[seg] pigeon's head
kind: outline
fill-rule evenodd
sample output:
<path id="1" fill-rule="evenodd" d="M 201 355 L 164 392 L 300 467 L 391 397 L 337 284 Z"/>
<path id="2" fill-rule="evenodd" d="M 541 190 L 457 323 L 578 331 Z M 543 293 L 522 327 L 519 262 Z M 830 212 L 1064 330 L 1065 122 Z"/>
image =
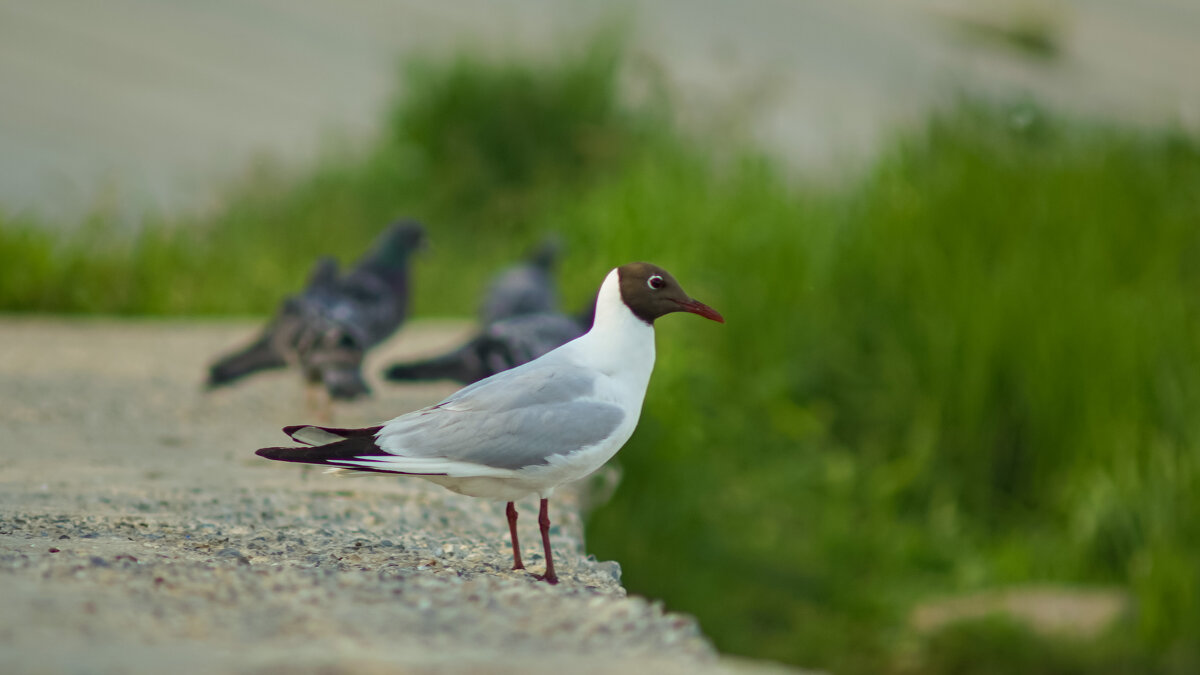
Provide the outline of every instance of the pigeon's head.
<path id="1" fill-rule="evenodd" d="M 323 256 L 317 260 L 309 274 L 309 279 L 306 286 L 307 289 L 328 288 L 336 285 L 338 278 L 338 264 L 336 260 L 329 256 Z"/>
<path id="2" fill-rule="evenodd" d="M 372 251 L 373 262 L 385 266 L 397 267 L 402 266 L 413 253 L 424 246 L 426 238 L 425 231 L 422 225 L 414 221 L 402 221 L 389 226 L 377 239 Z"/>
<path id="3" fill-rule="evenodd" d="M 551 270 L 561 253 L 563 248 L 561 237 L 554 235 L 548 235 L 539 244 L 536 248 L 531 251 L 528 259 L 530 264 L 547 271 Z"/>
<path id="4" fill-rule="evenodd" d="M 655 319 L 666 314 L 681 311 L 692 313 L 724 324 L 724 318 L 715 310 L 689 296 L 669 272 L 653 264 L 642 262 L 635 262 L 618 267 L 621 297 L 627 307 L 639 318 L 647 323 L 652 324 Z"/>

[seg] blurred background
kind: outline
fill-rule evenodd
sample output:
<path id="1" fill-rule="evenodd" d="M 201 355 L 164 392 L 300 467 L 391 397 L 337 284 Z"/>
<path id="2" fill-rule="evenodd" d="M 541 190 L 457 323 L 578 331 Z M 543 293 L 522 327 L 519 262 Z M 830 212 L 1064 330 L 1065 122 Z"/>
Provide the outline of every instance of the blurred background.
<path id="1" fill-rule="evenodd" d="M 471 316 L 487 276 L 552 231 L 566 243 L 560 278 L 567 304 L 583 305 L 608 268 L 636 258 L 660 262 L 729 321 L 718 330 L 692 330 L 685 321 L 661 321 L 659 361 L 639 429 L 618 458 L 624 477 L 613 498 L 590 514 L 589 549 L 622 564 L 628 589 L 695 615 L 720 649 L 844 673 L 1191 673 L 1200 669 L 1200 336 L 1200 8 L 1194 0 L 1078 1 L 631 2 L 618 8 L 541 0 L 441 3 L 399 0 L 184 2 L 142 0 L 3 2 L 0 16 L 0 310 L 11 313 L 262 317 L 299 285 L 317 254 L 353 260 L 387 222 L 408 215 L 427 223 L 435 248 L 417 264 L 416 317 Z"/>

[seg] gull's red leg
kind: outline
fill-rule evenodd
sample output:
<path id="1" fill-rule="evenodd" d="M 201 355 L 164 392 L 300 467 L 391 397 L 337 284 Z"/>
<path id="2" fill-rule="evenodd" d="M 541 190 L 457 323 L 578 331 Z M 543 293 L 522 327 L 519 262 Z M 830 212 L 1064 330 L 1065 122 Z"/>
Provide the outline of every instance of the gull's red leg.
<path id="1" fill-rule="evenodd" d="M 539 522 L 546 560 L 546 573 L 540 578 L 550 584 L 557 584 L 558 579 L 555 573 L 554 568 L 549 534 L 550 522 L 548 514 L 548 499 L 542 498 L 540 502 Z"/>
<path id="2" fill-rule="evenodd" d="M 513 569 L 524 569 L 519 546 L 517 530 L 517 525 L 518 513 L 513 502 L 507 502 L 506 514 L 509 524 L 513 553 L 514 564 Z"/>

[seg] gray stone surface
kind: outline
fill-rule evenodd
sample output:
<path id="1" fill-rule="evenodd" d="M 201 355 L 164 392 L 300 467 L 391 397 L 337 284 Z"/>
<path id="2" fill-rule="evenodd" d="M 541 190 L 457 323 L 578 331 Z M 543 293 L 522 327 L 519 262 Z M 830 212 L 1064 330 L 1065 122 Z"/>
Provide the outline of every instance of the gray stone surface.
<path id="1" fill-rule="evenodd" d="M 278 428 L 307 419 L 299 375 L 280 372 L 249 379 L 240 386 L 210 393 L 200 390 L 205 365 L 213 355 L 253 335 L 257 325 L 247 322 L 68 320 L 0 317 L 0 673 L 543 672 L 714 672 L 765 669 L 769 665 L 720 661 L 693 618 L 665 611 L 660 604 L 625 594 L 618 564 L 586 556 L 577 489 L 552 500 L 553 540 L 561 583 L 554 588 L 512 569 L 503 505 L 461 497 L 419 480 L 387 477 L 337 478 L 312 467 L 271 462 L 253 456 L 253 449 L 286 440 Z M 378 381 L 381 363 L 441 348 L 470 329 L 465 323 L 419 322 L 406 328 L 367 360 L 374 398 L 334 409 L 338 425 L 366 425 L 435 401 L 453 389 L 451 385 L 395 386 Z M 531 573 L 541 569 L 535 502 L 522 503 L 523 551 Z"/>

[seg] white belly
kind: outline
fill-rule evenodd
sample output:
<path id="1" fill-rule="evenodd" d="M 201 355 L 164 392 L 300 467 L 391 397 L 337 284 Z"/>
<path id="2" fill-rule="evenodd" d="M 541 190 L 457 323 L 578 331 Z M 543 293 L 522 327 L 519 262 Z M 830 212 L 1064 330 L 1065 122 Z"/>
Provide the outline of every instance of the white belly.
<path id="1" fill-rule="evenodd" d="M 612 436 L 603 443 L 566 455 L 551 455 L 547 463 L 512 471 L 510 476 L 475 476 L 471 477 L 421 476 L 423 478 L 457 493 L 479 498 L 507 501 L 515 501 L 530 495 L 548 499 L 558 486 L 586 477 L 604 465 L 628 441 L 637 425 L 637 410 L 632 415 L 628 415 Z"/>

